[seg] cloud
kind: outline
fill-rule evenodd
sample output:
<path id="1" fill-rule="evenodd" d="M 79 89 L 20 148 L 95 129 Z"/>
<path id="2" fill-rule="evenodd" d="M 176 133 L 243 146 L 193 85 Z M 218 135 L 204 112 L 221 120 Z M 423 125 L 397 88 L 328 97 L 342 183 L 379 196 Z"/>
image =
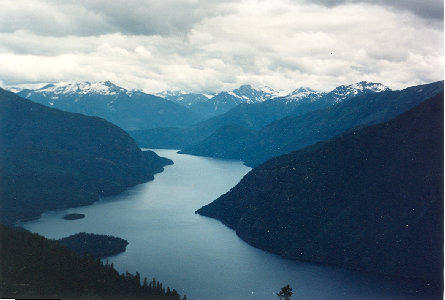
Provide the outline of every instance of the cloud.
<path id="1" fill-rule="evenodd" d="M 178 89 L 200 92 L 232 89 L 246 83 L 256 86 L 266 85 L 291 90 L 303 85 L 326 91 L 338 85 L 365 80 L 381 82 L 396 88 L 443 79 L 443 28 L 431 25 L 418 15 L 385 6 L 355 1 L 319 1 L 320 5 L 309 4 L 303 1 L 279 0 L 207 1 L 202 0 L 148 1 L 135 0 L 123 2 L 119 1 L 65 1 L 16 1 L 2 0 L 0 5 L 0 79 L 6 85 L 26 83 L 65 81 L 97 81 L 110 80 L 126 88 L 138 88 L 153 92 L 171 89 Z"/>
<path id="2" fill-rule="evenodd" d="M 410 12 L 419 16 L 423 18 L 430 19 L 437 19 L 443 21 L 444 15 L 444 4 L 443 0 L 424 0 L 420 1 L 416 0 L 309 0 L 303 0 L 309 3 L 315 3 L 328 6 L 330 7 L 344 4 L 359 3 L 366 3 L 380 5 L 394 8 L 394 9 L 410 11 Z"/>
<path id="3" fill-rule="evenodd" d="M 23 30 L 29 31 L 40 35 L 57 36 L 71 35 L 86 36 L 95 36 L 112 33 L 120 33 L 134 35 L 164 35 L 185 34 L 198 22 L 205 18 L 230 13 L 232 0 L 219 1 L 215 0 L 127 0 L 97 0 L 93 1 L 87 0 L 70 1 L 48 0 L 1 0 L 0 6 L 0 32 L 13 32 Z"/>

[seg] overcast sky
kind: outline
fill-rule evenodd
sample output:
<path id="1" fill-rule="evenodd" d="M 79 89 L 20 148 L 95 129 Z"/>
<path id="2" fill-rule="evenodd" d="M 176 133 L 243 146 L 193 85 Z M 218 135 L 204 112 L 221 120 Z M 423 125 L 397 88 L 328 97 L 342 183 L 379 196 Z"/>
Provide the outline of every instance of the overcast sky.
<path id="1" fill-rule="evenodd" d="M 348 84 L 364 80 L 384 83 L 394 89 L 443 79 L 444 63 L 443 0 L 205 0 L 66 0 L 0 0 L 0 86 L 51 82 L 110 81 L 129 89 L 136 88 L 151 92 L 178 89 L 197 92 L 229 90 L 248 83 L 256 87 L 269 86 L 278 89 L 292 90 L 301 86 L 327 91 L 341 84 Z"/>

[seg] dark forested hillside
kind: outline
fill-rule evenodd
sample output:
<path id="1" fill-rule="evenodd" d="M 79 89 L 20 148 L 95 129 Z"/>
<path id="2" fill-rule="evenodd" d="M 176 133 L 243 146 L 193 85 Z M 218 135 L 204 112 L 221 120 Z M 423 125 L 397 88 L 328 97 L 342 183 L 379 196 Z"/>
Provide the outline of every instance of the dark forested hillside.
<path id="1" fill-rule="evenodd" d="M 140 275 L 123 274 L 119 274 L 111 265 L 101 263 L 99 260 L 80 256 L 62 246 L 56 241 L 49 240 L 36 234 L 23 231 L 16 231 L 0 224 L 0 298 L 49 298 L 76 299 L 132 300 L 136 299 L 177 300 L 181 299 L 176 291 L 164 288 L 160 282 L 143 280 L 142 285 Z"/>
<path id="2" fill-rule="evenodd" d="M 219 129 L 225 126 L 237 126 L 252 130 L 259 130 L 271 123 L 287 116 L 297 117 L 310 112 L 326 108 L 360 95 L 371 94 L 389 90 L 385 86 L 376 83 L 362 82 L 347 86 L 340 86 L 328 93 L 317 92 L 306 88 L 301 88 L 284 97 L 272 98 L 272 94 L 265 93 L 253 89 L 249 86 L 243 86 L 231 94 L 222 92 L 205 103 L 199 103 L 211 107 L 216 106 L 221 107 L 213 101 L 224 99 L 236 99 L 231 102 L 232 108 L 224 113 L 219 112 L 217 116 L 185 128 L 157 128 L 129 132 L 141 147 L 154 148 L 165 148 L 182 149 L 182 153 L 189 153 L 198 155 L 220 157 L 220 153 L 228 154 L 225 158 L 235 157 L 240 160 L 244 145 L 255 143 L 257 139 L 252 140 L 244 140 L 245 136 L 242 132 L 238 137 L 233 131 L 231 143 L 221 145 L 209 143 L 209 138 L 217 141 L 225 137 L 218 137 L 218 132 L 226 134 Z M 236 142 L 240 141 L 239 148 Z"/>
<path id="3" fill-rule="evenodd" d="M 226 153 L 227 157 L 241 159 L 249 166 L 256 166 L 268 159 L 297 150 L 320 141 L 327 140 L 352 128 L 361 125 L 369 125 L 387 121 L 417 105 L 426 99 L 435 95 L 443 90 L 443 81 L 430 84 L 412 87 L 399 91 L 388 91 L 377 93 L 365 93 L 324 109 L 309 112 L 305 114 L 293 115 L 276 121 L 262 128 L 254 139 L 250 136 L 248 141 L 236 140 L 232 143 L 221 145 L 192 145 L 183 150 L 183 153 L 214 157 L 221 157 L 220 153 Z M 218 136 L 214 136 L 213 140 L 218 140 Z"/>
<path id="4" fill-rule="evenodd" d="M 248 173 L 237 186 L 210 204 L 198 210 L 199 214 L 215 218 L 234 229 L 242 239 L 255 246 L 293 259 L 332 264 L 348 268 L 424 280 L 441 291 L 443 267 L 443 92 L 389 122 L 353 130 L 335 138 L 268 161 Z"/>
<path id="5" fill-rule="evenodd" d="M 206 146 L 198 144 L 216 133 L 223 127 L 228 126 L 236 126 L 251 130 L 258 130 L 272 122 L 290 115 L 300 115 L 320 108 L 329 106 L 328 102 L 320 100 L 319 102 L 314 100 L 308 96 L 308 100 L 302 99 L 295 101 L 289 100 L 285 98 L 280 98 L 268 100 L 263 102 L 250 104 L 242 103 L 234 107 L 227 112 L 185 128 L 156 128 L 145 130 L 129 132 L 139 145 L 143 147 L 154 148 L 165 148 L 182 149 L 189 146 L 197 145 L 202 148 Z M 244 138 L 244 135 L 238 136 L 234 135 L 232 142 Z M 215 145 L 211 145 L 213 149 L 220 149 Z M 222 151 L 229 151 L 226 148 Z"/>
<path id="6" fill-rule="evenodd" d="M 236 150 L 245 149 L 248 145 L 250 140 L 255 138 L 257 131 L 251 129 L 236 125 L 224 125 L 218 129 L 212 134 L 201 142 L 194 148 L 203 152 L 205 152 L 209 147 L 215 149 L 213 153 L 212 157 L 230 159 L 238 159 L 238 156 L 234 154 Z M 178 153 L 185 153 L 187 152 L 182 150 Z"/>
<path id="7" fill-rule="evenodd" d="M 162 171 L 164 165 L 172 163 L 170 160 L 158 157 L 153 151 L 142 152 L 128 134 L 116 126 L 98 117 L 88 117 L 84 115 L 64 112 L 37 104 L 19 97 L 12 93 L 0 89 L 0 161 L 0 174 L 1 222 L 10 223 L 18 220 L 37 217 L 45 210 L 78 206 L 92 203 L 102 196 L 116 194 L 131 186 L 154 179 L 153 174 Z"/>

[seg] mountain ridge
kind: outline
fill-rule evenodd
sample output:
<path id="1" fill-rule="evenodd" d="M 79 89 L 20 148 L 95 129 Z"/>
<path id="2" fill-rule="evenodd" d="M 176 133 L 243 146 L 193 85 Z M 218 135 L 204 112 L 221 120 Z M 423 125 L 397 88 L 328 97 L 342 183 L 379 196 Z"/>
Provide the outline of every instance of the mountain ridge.
<path id="1" fill-rule="evenodd" d="M 129 187 L 154 179 L 154 174 L 163 171 L 164 166 L 173 163 L 169 159 L 161 158 L 151 151 L 141 151 L 134 141 L 125 131 L 101 118 L 85 116 L 81 114 L 65 112 L 44 106 L 22 98 L 13 93 L 0 89 L 0 129 L 2 146 L 0 150 L 0 177 L 1 221 L 8 224 L 20 220 L 36 218 L 43 212 L 49 210 L 90 204 L 98 200 L 100 196 L 116 195 Z"/>
<path id="2" fill-rule="evenodd" d="M 91 116 L 97 116 L 105 119 L 113 123 L 126 130 L 132 130 L 162 127 L 176 126 L 181 127 L 191 125 L 203 119 L 201 115 L 191 111 L 187 108 L 160 97 L 135 90 L 130 91 L 120 87 L 108 81 L 103 82 L 93 83 L 88 82 L 68 84 L 63 83 L 57 84 L 50 84 L 38 89 L 31 90 L 26 88 L 17 93 L 21 97 L 26 98 L 38 103 L 65 111 L 85 114 Z"/>
<path id="3" fill-rule="evenodd" d="M 198 145 L 213 134 L 220 128 L 226 126 L 240 126 L 246 128 L 242 131 L 251 130 L 259 130 L 272 122 L 290 115 L 298 116 L 312 111 L 328 107 L 343 101 L 350 96 L 341 95 L 341 99 L 334 94 L 320 93 L 307 88 L 296 89 L 294 94 L 291 94 L 291 99 L 284 97 L 273 98 L 268 100 L 249 104 L 244 102 L 232 108 L 228 111 L 185 128 L 158 128 L 141 131 L 130 131 L 130 133 L 135 139 L 141 147 L 154 148 L 164 148 L 183 149 L 184 153 L 191 147 L 195 146 L 206 149 L 207 145 Z M 212 156 L 211 154 L 195 151 L 194 154 Z M 366 83 L 362 82 L 362 87 L 356 94 L 366 90 L 363 86 Z M 371 86 L 375 85 L 384 86 L 380 84 L 370 83 Z M 251 89 L 251 86 L 244 86 L 245 89 Z M 372 92 L 372 89 L 368 89 L 367 92 Z M 247 141 L 242 143 L 247 144 Z"/>
<path id="4" fill-rule="evenodd" d="M 339 103 L 332 103 L 330 96 L 311 105 L 319 105 L 315 109 L 299 114 L 294 113 L 272 122 L 259 130 L 256 136 L 245 142 L 236 141 L 242 145 L 243 149 L 236 149 L 231 144 L 227 146 L 233 148 L 230 157 L 242 160 L 249 166 L 256 166 L 270 158 L 290 152 L 332 137 L 356 126 L 376 123 L 386 121 L 406 111 L 426 99 L 435 95 L 443 90 L 443 81 L 407 88 L 400 91 L 367 92 L 344 99 Z M 211 145 L 202 146 L 198 143 L 184 148 L 181 153 L 213 157 L 215 152 L 222 153 L 228 153 L 227 151 Z M 305 107 L 299 107 L 300 111 Z"/>
<path id="5" fill-rule="evenodd" d="M 199 214 L 217 219 L 236 231 L 237 235 L 251 245 L 292 259 L 331 264 L 347 268 L 415 279 L 425 280 L 425 287 L 434 286 L 440 292 L 443 287 L 443 92 L 387 122 L 355 129 L 326 141 L 269 160 L 249 172 L 234 188 L 211 203 L 197 210 Z"/>

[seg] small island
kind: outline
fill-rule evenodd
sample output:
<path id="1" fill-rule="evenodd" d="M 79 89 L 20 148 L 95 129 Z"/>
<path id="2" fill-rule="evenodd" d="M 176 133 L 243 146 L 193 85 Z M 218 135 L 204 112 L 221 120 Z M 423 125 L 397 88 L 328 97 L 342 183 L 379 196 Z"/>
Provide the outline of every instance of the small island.
<path id="1" fill-rule="evenodd" d="M 107 235 L 101 235 L 82 232 L 58 240 L 60 244 L 68 248 L 81 255 L 85 256 L 89 256 L 95 258 L 103 258 L 115 255 L 121 253 L 125 251 L 129 242 L 121 238 L 116 237 Z"/>
<path id="2" fill-rule="evenodd" d="M 63 219 L 68 220 L 74 220 L 81 219 L 85 218 L 85 214 L 76 213 L 72 213 L 70 214 L 66 214 L 63 218 Z"/>

